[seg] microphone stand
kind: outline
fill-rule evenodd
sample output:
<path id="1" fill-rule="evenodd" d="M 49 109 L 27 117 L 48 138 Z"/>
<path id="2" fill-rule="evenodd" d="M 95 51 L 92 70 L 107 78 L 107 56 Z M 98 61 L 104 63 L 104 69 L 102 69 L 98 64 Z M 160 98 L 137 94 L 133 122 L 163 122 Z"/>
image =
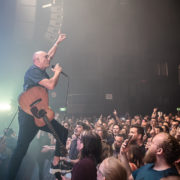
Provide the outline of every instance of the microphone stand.
<path id="1" fill-rule="evenodd" d="M 65 120 L 65 118 L 67 115 L 68 103 L 69 89 L 69 80 L 70 80 L 69 76 L 63 76 L 67 78 L 67 90 L 65 100 L 65 104 L 66 110 L 62 119 Z"/>
<path id="2" fill-rule="evenodd" d="M 0 149 L 1 147 L 1 146 L 5 138 L 6 134 L 10 128 L 10 127 L 14 120 L 18 112 L 18 107 L 14 115 L 7 128 L 6 127 L 6 131 L 5 131 L 3 136 L 1 137 L 0 142 Z"/>
<path id="3" fill-rule="evenodd" d="M 69 88 L 69 79 L 70 79 L 68 75 L 62 71 L 61 74 L 65 77 L 67 78 L 67 83 L 68 83 L 67 87 L 66 100 L 65 104 L 66 110 L 65 114 L 64 112 L 64 117 L 62 118 L 64 121 L 66 114 L 67 116 L 67 110 L 68 102 Z M 50 66 L 53 68 L 56 66 L 54 65 Z"/>

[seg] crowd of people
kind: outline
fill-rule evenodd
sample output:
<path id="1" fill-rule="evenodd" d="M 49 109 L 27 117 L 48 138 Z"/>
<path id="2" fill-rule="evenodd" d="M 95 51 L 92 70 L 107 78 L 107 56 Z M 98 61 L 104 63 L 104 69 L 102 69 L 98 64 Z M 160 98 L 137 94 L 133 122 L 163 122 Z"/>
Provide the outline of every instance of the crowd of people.
<path id="1" fill-rule="evenodd" d="M 116 110 L 109 116 L 101 116 L 98 118 L 86 118 L 70 118 L 66 117 L 65 120 L 58 120 L 68 131 L 68 138 L 66 143 L 67 155 L 66 157 L 61 157 L 59 165 L 54 169 L 54 173 L 59 173 L 60 175 L 59 179 L 68 180 L 70 179 L 75 180 L 97 180 L 115 180 L 119 179 L 123 180 L 132 179 L 138 180 L 143 179 L 149 179 L 154 180 L 163 179 L 180 179 L 180 116 L 171 114 L 164 114 L 159 112 L 157 108 L 154 108 L 153 113 L 148 116 L 136 115 L 132 118 L 127 113 L 124 117 L 120 116 Z M 35 163 L 38 168 L 37 179 L 42 180 L 55 178 L 49 174 L 49 164 L 51 163 L 56 142 L 55 138 L 51 134 L 40 131 L 35 138 L 37 150 L 36 155 L 33 153 Z M 0 179 L 5 178 L 6 169 L 11 153 L 12 153 L 16 143 L 16 137 L 12 129 L 6 129 L 5 136 L 1 138 L 0 159 Z M 34 169 L 30 172 L 34 173 Z"/>

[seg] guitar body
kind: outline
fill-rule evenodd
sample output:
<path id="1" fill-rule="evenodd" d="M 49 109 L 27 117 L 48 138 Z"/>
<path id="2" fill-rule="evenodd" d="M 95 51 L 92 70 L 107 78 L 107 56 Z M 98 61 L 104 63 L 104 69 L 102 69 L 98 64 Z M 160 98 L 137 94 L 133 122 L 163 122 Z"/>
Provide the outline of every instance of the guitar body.
<path id="1" fill-rule="evenodd" d="M 53 120 L 54 118 L 54 112 L 49 108 L 48 104 L 49 100 L 48 97 L 48 93 L 46 89 L 40 86 L 35 86 L 22 93 L 19 97 L 19 104 L 22 110 L 28 114 L 34 117 L 35 124 L 39 127 L 42 127 L 46 125 L 46 124 L 43 119 L 44 118 L 39 118 L 34 115 L 31 110 L 34 107 L 36 107 L 39 112 L 42 108 L 45 112 L 46 110 L 46 115 L 49 121 Z"/>

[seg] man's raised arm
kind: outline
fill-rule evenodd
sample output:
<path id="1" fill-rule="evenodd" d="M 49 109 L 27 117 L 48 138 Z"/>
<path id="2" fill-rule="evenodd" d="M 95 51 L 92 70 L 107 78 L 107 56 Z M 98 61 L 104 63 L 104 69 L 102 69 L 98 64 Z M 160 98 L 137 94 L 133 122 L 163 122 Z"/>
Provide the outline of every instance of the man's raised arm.
<path id="1" fill-rule="evenodd" d="M 48 52 L 48 54 L 50 58 L 51 59 L 52 59 L 56 52 L 57 48 L 57 47 L 59 44 L 60 43 L 65 39 L 66 39 L 66 35 L 65 34 L 61 34 L 59 31 L 59 37 L 58 38 L 52 47 Z"/>
<path id="2" fill-rule="evenodd" d="M 134 178 L 133 178 L 131 169 L 129 165 L 129 162 L 126 155 L 127 145 L 128 140 L 126 139 L 121 146 L 120 152 L 118 158 L 125 167 L 128 175 L 128 180 L 134 180 Z"/>

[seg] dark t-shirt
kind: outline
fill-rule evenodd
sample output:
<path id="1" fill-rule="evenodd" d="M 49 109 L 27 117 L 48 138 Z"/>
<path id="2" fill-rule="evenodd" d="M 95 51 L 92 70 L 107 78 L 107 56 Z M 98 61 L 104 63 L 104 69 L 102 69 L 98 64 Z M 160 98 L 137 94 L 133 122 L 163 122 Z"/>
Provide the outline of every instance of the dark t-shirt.
<path id="1" fill-rule="evenodd" d="M 146 151 L 144 143 L 142 146 L 139 146 L 140 150 L 142 153 L 142 154 L 144 158 Z"/>
<path id="2" fill-rule="evenodd" d="M 96 180 L 97 176 L 96 171 L 96 165 L 94 161 L 92 159 L 88 158 L 84 158 L 74 165 L 72 173 L 72 179 L 70 180 Z"/>
<path id="3" fill-rule="evenodd" d="M 38 84 L 41 80 L 45 79 L 49 79 L 49 75 L 47 74 L 45 70 L 41 70 L 41 69 L 34 65 L 32 65 L 27 71 L 25 74 L 24 79 L 24 83 L 23 87 L 24 91 L 25 91 L 31 87 L 36 86 L 40 85 Z"/>
<path id="4" fill-rule="evenodd" d="M 77 147 L 77 139 L 75 139 L 71 142 L 69 154 L 69 158 L 73 160 L 76 159 L 78 159 L 79 150 L 78 152 Z"/>
<path id="5" fill-rule="evenodd" d="M 164 177 L 175 175 L 178 175 L 178 173 L 175 167 L 169 168 L 165 170 L 159 171 L 153 169 L 154 164 L 150 163 L 152 164 L 147 164 L 144 166 L 143 166 L 137 170 L 132 173 L 134 180 L 159 180 Z"/>

